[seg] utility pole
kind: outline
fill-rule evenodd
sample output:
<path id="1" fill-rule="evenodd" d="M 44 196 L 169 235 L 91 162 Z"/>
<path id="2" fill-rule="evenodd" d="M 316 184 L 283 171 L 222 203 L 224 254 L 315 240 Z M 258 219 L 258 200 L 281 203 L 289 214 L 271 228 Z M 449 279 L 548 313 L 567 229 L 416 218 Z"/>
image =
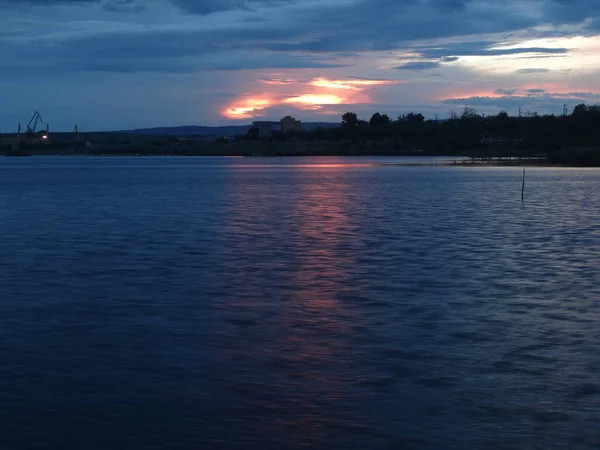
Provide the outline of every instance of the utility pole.
<path id="1" fill-rule="evenodd" d="M 567 116 L 568 114 L 568 109 L 567 104 L 564 104 L 563 107 L 563 116 Z"/>
<path id="2" fill-rule="evenodd" d="M 520 108 L 519 106 L 518 111 L 518 117 L 521 118 L 522 116 L 521 106 Z"/>

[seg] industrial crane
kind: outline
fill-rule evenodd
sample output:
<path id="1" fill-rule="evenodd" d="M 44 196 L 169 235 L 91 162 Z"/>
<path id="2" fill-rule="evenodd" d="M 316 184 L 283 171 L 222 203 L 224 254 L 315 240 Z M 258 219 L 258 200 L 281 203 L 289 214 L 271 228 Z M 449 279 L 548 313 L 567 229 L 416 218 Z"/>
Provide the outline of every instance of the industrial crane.
<path id="1" fill-rule="evenodd" d="M 36 111 L 32 117 L 28 125 L 27 126 L 27 134 L 29 135 L 33 135 L 36 133 L 38 122 L 44 123 L 43 119 L 38 111 Z"/>

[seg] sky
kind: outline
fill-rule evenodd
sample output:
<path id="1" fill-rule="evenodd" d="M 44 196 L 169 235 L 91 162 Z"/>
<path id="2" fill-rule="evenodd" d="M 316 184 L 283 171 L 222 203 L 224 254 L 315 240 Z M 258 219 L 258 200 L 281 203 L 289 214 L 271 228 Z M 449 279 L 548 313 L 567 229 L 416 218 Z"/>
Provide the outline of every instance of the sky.
<path id="1" fill-rule="evenodd" d="M 257 120 L 278 120 L 287 114 L 304 121 L 340 122 L 342 114 L 351 110 L 367 121 L 375 111 L 394 118 L 409 112 L 421 112 L 426 118 L 444 118 L 469 106 L 482 114 L 495 114 L 504 110 L 511 114 L 557 114 L 580 103 L 594 104 L 600 101 L 600 0 L 0 0 L 0 132 L 14 132 L 19 122 L 25 126 L 36 109 L 54 131 L 72 131 L 76 123 L 81 131 L 120 130 L 144 127 L 190 125 L 242 125 Z"/>

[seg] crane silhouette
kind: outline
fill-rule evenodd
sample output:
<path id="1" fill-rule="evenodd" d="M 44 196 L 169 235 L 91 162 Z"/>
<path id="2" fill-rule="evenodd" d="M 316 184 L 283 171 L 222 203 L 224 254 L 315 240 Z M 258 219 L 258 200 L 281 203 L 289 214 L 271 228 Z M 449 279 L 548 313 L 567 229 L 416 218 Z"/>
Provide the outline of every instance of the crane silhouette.
<path id="1" fill-rule="evenodd" d="M 44 124 L 44 122 L 39 112 L 37 110 L 32 117 L 28 125 L 27 126 L 27 134 L 31 135 L 36 133 L 37 129 L 38 123 Z"/>

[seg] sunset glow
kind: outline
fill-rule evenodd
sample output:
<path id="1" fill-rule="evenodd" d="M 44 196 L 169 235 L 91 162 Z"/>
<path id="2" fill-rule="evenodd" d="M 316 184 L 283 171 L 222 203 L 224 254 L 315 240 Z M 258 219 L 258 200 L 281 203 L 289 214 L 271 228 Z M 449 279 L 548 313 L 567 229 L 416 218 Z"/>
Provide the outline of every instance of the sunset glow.
<path id="1" fill-rule="evenodd" d="M 418 111 L 428 119 L 448 117 L 450 112 L 468 105 L 483 114 L 495 114 L 505 109 L 516 115 L 519 107 L 549 114 L 561 114 L 565 104 L 571 109 L 580 103 L 594 104 L 600 100 L 600 12 L 598 0 L 411 0 L 203 0 L 2 0 L 0 49 L 0 93 L 4 104 L 19 106 L 0 110 L 0 132 L 14 132 L 15 125 L 26 120 L 34 106 L 59 130 L 72 130 L 75 122 L 88 130 L 139 129 L 153 124 L 175 126 L 186 122 L 218 127 L 233 122 L 246 125 L 253 120 L 277 120 L 289 114 L 304 122 L 339 122 L 341 115 L 350 110 L 366 121 L 376 112 L 394 117 Z M 60 99 L 61 114 L 52 111 L 57 91 L 69 93 Z M 88 105 L 94 102 L 94 116 L 88 114 Z M 13 88 L 26 83 L 27 90 Z M 45 73 L 42 80 L 35 73 Z"/>
<path id="2" fill-rule="evenodd" d="M 295 97 L 288 98 L 284 100 L 283 99 L 283 103 L 294 103 L 302 105 L 318 106 L 323 105 L 328 105 L 341 104 L 344 100 L 340 97 L 335 95 L 319 94 L 305 94 Z"/>
<path id="3" fill-rule="evenodd" d="M 353 78 L 341 79 L 316 78 L 303 81 L 297 79 L 278 76 L 262 78 L 256 81 L 270 86 L 270 92 L 264 94 L 246 95 L 237 99 L 221 111 L 223 116 L 230 119 L 248 119 L 266 115 L 266 109 L 280 105 L 289 105 L 297 109 L 308 111 L 319 111 L 324 112 L 324 106 L 348 104 L 368 104 L 372 102 L 368 94 L 368 89 L 379 86 L 400 83 L 396 80 L 378 80 Z"/>
<path id="4" fill-rule="evenodd" d="M 293 104 L 296 108 L 310 110 L 319 110 L 325 105 L 334 105 L 341 104 L 345 102 L 344 98 L 335 95 L 321 94 L 302 94 L 302 95 L 290 97 L 283 97 L 279 99 L 273 99 L 246 97 L 237 100 L 222 111 L 223 116 L 232 119 L 250 119 L 262 115 L 261 113 L 267 108 L 283 104 Z"/>
<path id="5" fill-rule="evenodd" d="M 398 83 L 398 81 L 388 80 L 379 80 L 357 79 L 336 80 L 332 80 L 325 78 L 317 78 L 310 82 L 311 85 L 317 87 L 323 87 L 333 89 L 356 90 L 361 91 L 366 87 L 373 86 L 386 85 Z"/>
<path id="6" fill-rule="evenodd" d="M 234 104 L 225 109 L 222 113 L 225 117 L 232 119 L 247 119 L 255 117 L 257 112 L 264 110 L 274 103 L 269 99 L 249 98 L 244 98 L 239 100 Z"/>

